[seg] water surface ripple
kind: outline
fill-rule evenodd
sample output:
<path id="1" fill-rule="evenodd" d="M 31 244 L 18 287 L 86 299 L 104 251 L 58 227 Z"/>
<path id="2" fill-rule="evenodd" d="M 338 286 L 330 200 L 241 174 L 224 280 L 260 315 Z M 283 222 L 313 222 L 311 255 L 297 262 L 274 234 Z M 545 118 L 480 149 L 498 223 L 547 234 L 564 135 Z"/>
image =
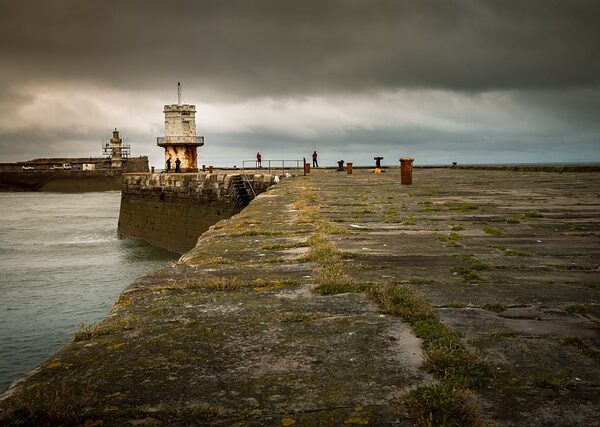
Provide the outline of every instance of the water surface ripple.
<path id="1" fill-rule="evenodd" d="M 106 317 L 118 294 L 137 277 L 177 259 L 176 254 L 137 241 L 117 239 L 116 232 L 120 199 L 120 192 L 72 193 L 0 193 L 0 390 L 4 389 L 16 377 L 41 363 L 60 348 L 82 324 L 97 322 Z"/>

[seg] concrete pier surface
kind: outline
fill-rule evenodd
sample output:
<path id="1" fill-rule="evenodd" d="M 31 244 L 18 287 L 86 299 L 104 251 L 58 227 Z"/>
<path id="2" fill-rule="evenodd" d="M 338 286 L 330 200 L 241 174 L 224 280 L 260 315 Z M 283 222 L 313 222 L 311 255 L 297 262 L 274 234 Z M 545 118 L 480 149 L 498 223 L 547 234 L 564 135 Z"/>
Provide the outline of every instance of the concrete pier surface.
<path id="1" fill-rule="evenodd" d="M 106 321 L 83 328 L 65 348 L 5 393 L 1 403 L 3 423 L 53 423 L 95 425 L 450 425 L 594 425 L 600 410 L 600 173 L 588 172 L 530 172 L 499 170 L 415 169 L 412 185 L 401 186 L 399 169 L 379 174 L 355 169 L 353 174 L 315 169 L 307 176 L 284 180 L 259 196 L 239 214 L 210 228 L 178 263 L 137 280 L 122 293 Z"/>

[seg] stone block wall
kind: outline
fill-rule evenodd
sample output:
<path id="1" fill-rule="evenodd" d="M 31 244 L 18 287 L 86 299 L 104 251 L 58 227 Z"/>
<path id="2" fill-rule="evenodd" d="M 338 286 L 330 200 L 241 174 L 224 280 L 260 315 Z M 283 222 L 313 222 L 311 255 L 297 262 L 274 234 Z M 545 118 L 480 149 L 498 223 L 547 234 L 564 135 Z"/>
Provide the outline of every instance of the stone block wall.
<path id="1" fill-rule="evenodd" d="M 273 184 L 274 175 L 265 174 L 247 175 L 247 181 L 241 174 L 209 173 L 164 174 L 124 174 L 118 230 L 119 237 L 138 238 L 154 245 L 180 253 L 185 253 L 196 245 L 199 236 L 211 226 L 222 219 L 229 218 L 245 207 L 240 202 L 239 193 L 243 187 L 249 197 L 245 200 L 251 200 L 255 195 L 249 190 L 250 184 L 257 195 L 263 192 Z"/>

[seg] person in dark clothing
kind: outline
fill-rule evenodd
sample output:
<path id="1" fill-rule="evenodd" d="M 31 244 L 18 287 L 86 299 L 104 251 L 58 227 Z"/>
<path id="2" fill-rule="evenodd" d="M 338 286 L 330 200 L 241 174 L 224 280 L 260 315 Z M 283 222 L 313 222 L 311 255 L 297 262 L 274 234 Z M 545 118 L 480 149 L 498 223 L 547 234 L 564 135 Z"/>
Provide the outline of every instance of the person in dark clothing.
<path id="1" fill-rule="evenodd" d="M 175 166 L 175 173 L 180 173 L 181 171 L 180 166 L 181 162 L 178 157 L 177 159 L 176 157 Z"/>
<path id="2" fill-rule="evenodd" d="M 261 160 L 262 162 L 262 157 L 259 151 L 256 155 L 257 167 L 262 167 Z"/>
<path id="3" fill-rule="evenodd" d="M 166 172 L 169 173 L 170 173 L 171 169 L 171 158 L 169 157 L 166 161 Z"/>
<path id="4" fill-rule="evenodd" d="M 315 150 L 312 155 L 312 166 L 314 167 L 318 167 L 318 163 L 317 158 L 318 156 L 316 150 Z"/>

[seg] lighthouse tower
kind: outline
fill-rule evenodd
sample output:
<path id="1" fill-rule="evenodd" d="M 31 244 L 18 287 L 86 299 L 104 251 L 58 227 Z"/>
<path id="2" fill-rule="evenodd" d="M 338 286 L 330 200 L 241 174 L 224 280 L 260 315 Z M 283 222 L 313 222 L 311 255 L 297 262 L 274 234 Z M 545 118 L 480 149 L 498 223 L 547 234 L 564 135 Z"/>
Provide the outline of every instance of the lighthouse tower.
<path id="1" fill-rule="evenodd" d="M 178 104 L 164 105 L 165 123 L 165 137 L 157 137 L 157 145 L 164 148 L 165 152 L 165 164 L 169 158 L 172 170 L 174 169 L 176 160 L 179 159 L 181 172 L 193 172 L 197 171 L 197 148 L 204 145 L 204 136 L 196 136 L 195 116 L 196 110 L 195 105 L 185 104 L 181 104 L 181 83 L 178 83 Z"/>
<path id="2" fill-rule="evenodd" d="M 122 167 L 122 140 L 119 136 L 119 131 L 115 128 L 113 135 L 110 141 L 111 147 L 110 145 L 111 151 L 111 168 L 115 168 L 118 169 Z"/>

